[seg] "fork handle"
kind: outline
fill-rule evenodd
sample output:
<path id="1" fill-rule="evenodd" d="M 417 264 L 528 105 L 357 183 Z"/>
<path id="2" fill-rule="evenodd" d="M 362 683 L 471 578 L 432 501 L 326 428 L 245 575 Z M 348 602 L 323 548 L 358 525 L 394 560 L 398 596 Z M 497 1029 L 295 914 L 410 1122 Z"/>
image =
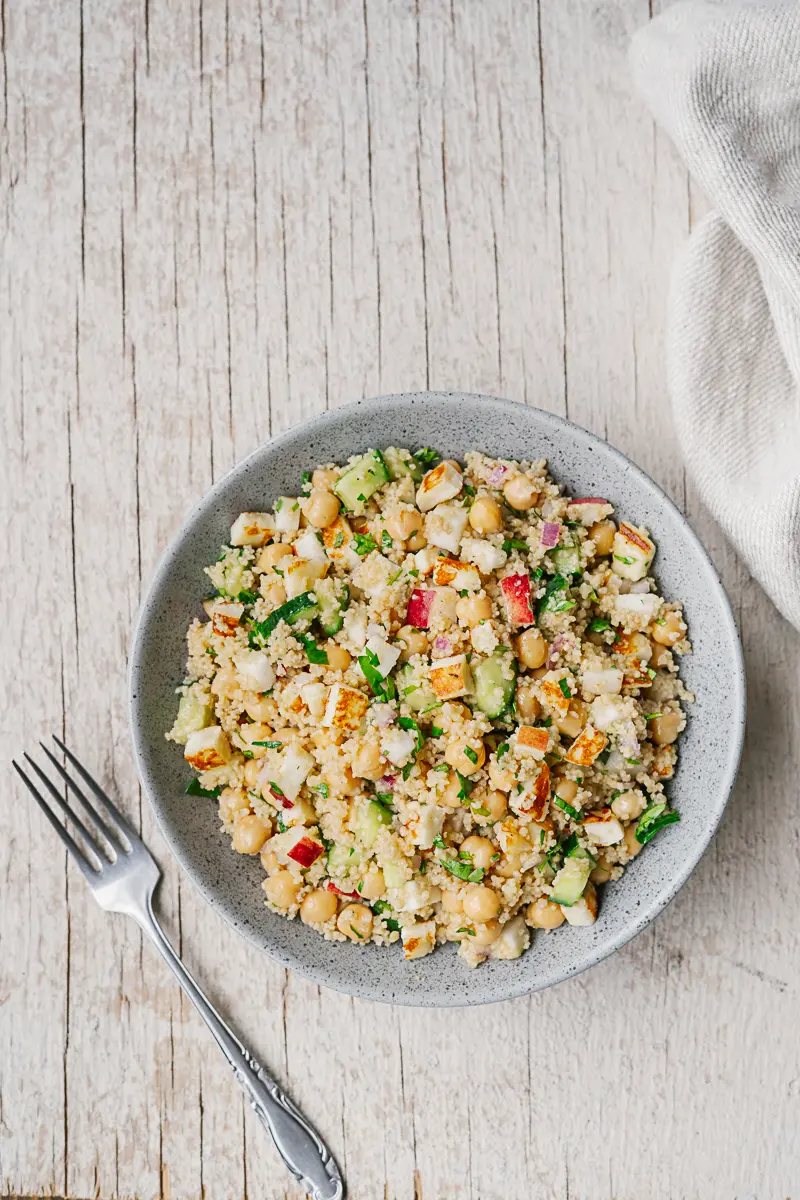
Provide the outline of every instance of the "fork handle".
<path id="1" fill-rule="evenodd" d="M 257 1116 L 270 1133 L 277 1150 L 290 1172 L 313 1200 L 341 1200 L 344 1196 L 343 1182 L 337 1165 L 331 1153 L 312 1127 L 288 1097 L 246 1049 L 219 1015 L 171 946 L 159 924 L 148 901 L 146 913 L 139 911 L 133 914 L 142 928 L 152 939 L 186 994 L 205 1021 L 226 1057 Z"/>

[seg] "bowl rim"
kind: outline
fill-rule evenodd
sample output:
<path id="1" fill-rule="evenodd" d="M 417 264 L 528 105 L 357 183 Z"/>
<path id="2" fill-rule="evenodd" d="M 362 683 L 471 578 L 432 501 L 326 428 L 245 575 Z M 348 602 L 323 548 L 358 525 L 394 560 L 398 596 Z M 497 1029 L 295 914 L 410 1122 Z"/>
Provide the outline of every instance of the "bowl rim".
<path id="1" fill-rule="evenodd" d="M 129 723 L 136 771 L 163 837 L 183 872 L 203 897 L 239 935 L 286 968 L 295 970 L 314 983 L 366 1000 L 409 1007 L 456 1008 L 503 1002 L 543 990 L 590 969 L 630 942 L 664 911 L 692 874 L 717 831 L 735 783 L 742 755 L 746 720 L 746 675 L 742 644 L 729 599 L 713 561 L 684 514 L 658 484 L 646 472 L 612 444 L 569 419 L 525 403 L 478 392 L 432 391 L 388 393 L 327 409 L 267 439 L 227 470 L 189 509 L 156 564 L 140 602 L 131 641 L 127 677 Z M 296 956 L 268 946 L 250 929 L 240 926 L 220 904 L 214 892 L 198 874 L 188 855 L 174 842 L 151 788 L 142 722 L 137 721 L 138 681 L 151 603 L 194 521 L 225 491 L 232 476 L 242 473 L 268 448 L 277 449 L 303 435 L 310 434 L 357 411 L 376 416 L 387 402 L 425 401 L 432 398 L 454 403 L 477 401 L 502 413 L 528 409 L 553 433 L 565 435 L 592 450 L 598 447 L 680 521 L 684 535 L 705 563 L 732 648 L 732 706 L 736 718 L 724 772 L 718 782 L 716 807 L 708 810 L 708 822 L 692 853 L 683 859 L 646 906 L 642 906 L 621 931 L 607 943 L 587 948 L 574 965 L 545 969 L 536 981 L 514 983 L 501 998 L 491 989 L 468 999 L 424 992 L 412 997 L 368 993 L 354 980 L 332 982 L 324 968 L 308 965 Z"/>

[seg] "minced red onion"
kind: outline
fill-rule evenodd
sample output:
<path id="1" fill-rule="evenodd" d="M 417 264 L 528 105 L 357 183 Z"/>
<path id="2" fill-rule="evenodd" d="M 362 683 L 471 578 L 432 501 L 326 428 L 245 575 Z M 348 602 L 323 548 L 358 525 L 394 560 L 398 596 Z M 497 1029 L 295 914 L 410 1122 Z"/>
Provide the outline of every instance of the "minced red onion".
<path id="1" fill-rule="evenodd" d="M 569 640 L 569 636 L 565 634 L 560 634 L 555 638 L 550 647 L 548 655 L 547 666 L 551 669 L 555 666 L 558 660 L 560 650 Z"/>
<path id="2" fill-rule="evenodd" d="M 494 486 L 500 482 L 508 471 L 508 468 L 502 465 L 499 465 L 494 468 L 488 477 L 487 482 L 490 486 Z"/>
<path id="3" fill-rule="evenodd" d="M 554 548 L 558 544 L 561 526 L 559 522 L 545 522 L 542 527 L 541 536 L 541 545 L 547 549 Z"/>
<path id="4" fill-rule="evenodd" d="M 443 636 L 437 636 L 434 643 L 434 648 L 439 651 L 446 652 L 450 650 L 451 646 L 449 639 Z"/>
<path id="5" fill-rule="evenodd" d="M 378 782 L 381 787 L 388 790 L 392 790 L 396 782 L 396 776 L 390 775 L 385 775 L 380 778 Z"/>

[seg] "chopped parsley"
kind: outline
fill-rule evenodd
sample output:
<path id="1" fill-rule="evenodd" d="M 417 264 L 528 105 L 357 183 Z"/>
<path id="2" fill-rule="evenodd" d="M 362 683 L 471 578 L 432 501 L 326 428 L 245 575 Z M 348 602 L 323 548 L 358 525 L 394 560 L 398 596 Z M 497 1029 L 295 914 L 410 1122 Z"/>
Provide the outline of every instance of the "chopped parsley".
<path id="1" fill-rule="evenodd" d="M 253 605 L 259 598 L 258 594 L 250 591 L 243 590 L 238 593 L 237 598 L 238 601 L 246 605 Z"/>
<path id="2" fill-rule="evenodd" d="M 440 727 L 433 725 L 430 731 L 430 736 L 436 738 L 441 737 L 444 731 Z"/>
<path id="3" fill-rule="evenodd" d="M 543 613 L 548 612 L 555 613 L 563 611 L 568 611 L 575 607 L 576 602 L 569 598 L 569 582 L 562 574 L 557 574 L 547 583 L 544 594 L 537 604 L 537 617 L 541 617 Z"/>
<path id="4" fill-rule="evenodd" d="M 497 746 L 496 753 L 496 758 L 499 763 L 503 756 L 509 751 L 510 747 L 508 742 L 504 742 Z"/>
<path id="5" fill-rule="evenodd" d="M 203 788 L 196 777 L 190 781 L 185 790 L 185 794 L 188 795 L 206 798 L 218 798 L 223 788 L 207 789 Z"/>
<path id="6" fill-rule="evenodd" d="M 398 718 L 398 726 L 407 731 L 414 732 L 416 736 L 416 748 L 418 752 L 424 744 L 425 738 L 416 721 L 409 717 L 402 716 Z"/>
<path id="7" fill-rule="evenodd" d="M 502 546 L 503 551 L 508 554 L 511 550 L 516 549 L 523 551 L 529 551 L 530 549 L 528 543 L 520 539 L 511 538 L 503 541 Z"/>
<path id="8" fill-rule="evenodd" d="M 601 632 L 611 629 L 611 624 L 607 619 L 598 617 L 591 620 L 588 625 L 589 632 Z"/>
<path id="9" fill-rule="evenodd" d="M 338 531 L 335 536 L 333 544 L 333 548 L 337 548 L 341 547 L 344 541 L 344 534 L 340 531 Z"/>
<path id="10" fill-rule="evenodd" d="M 439 772 L 445 772 L 449 771 L 449 767 L 447 763 L 443 763 L 434 767 L 433 770 Z"/>
<path id="11" fill-rule="evenodd" d="M 304 471 L 301 476 L 301 485 L 303 489 L 310 486 L 312 479 L 311 472 L 307 471 Z"/>
<path id="12" fill-rule="evenodd" d="M 662 716 L 663 714 L 660 712 L 654 712 L 644 716 L 645 721 L 649 721 Z"/>
<path id="13" fill-rule="evenodd" d="M 283 505 L 283 501 L 280 497 L 275 503 L 274 510 L 276 514 L 280 512 Z"/>
<path id="14" fill-rule="evenodd" d="M 636 561 L 632 558 L 615 554 L 613 557 L 616 560 L 621 562 L 626 565 L 632 565 Z"/>
<path id="15" fill-rule="evenodd" d="M 559 686 L 563 696 L 567 699 L 571 699 L 572 695 L 569 685 L 566 679 L 562 678 L 558 680 Z"/>
<path id="16" fill-rule="evenodd" d="M 580 809 L 576 809 L 567 802 L 555 795 L 553 798 L 554 803 L 564 811 L 569 816 L 576 821 L 580 821 L 582 813 Z"/>
<path id="17" fill-rule="evenodd" d="M 457 860 L 445 858 L 441 860 L 442 865 L 449 873 L 466 882 L 480 882 L 484 876 L 484 869 L 471 867 L 469 863 L 461 862 Z"/>
<path id="18" fill-rule="evenodd" d="M 393 911 L 388 902 L 381 900 L 377 900 L 372 905 L 373 911 L 379 914 L 390 931 L 399 932 L 400 928 L 399 922 L 393 917 L 385 914 L 391 914 Z"/>
<path id="19" fill-rule="evenodd" d="M 421 467 L 429 467 L 441 457 L 437 451 L 429 447 L 425 447 L 416 451 L 412 456 Z"/>
<path id="20" fill-rule="evenodd" d="M 277 815 L 276 821 L 278 830 L 282 833 L 286 832 L 287 827 L 280 812 Z"/>
<path id="21" fill-rule="evenodd" d="M 403 767 L 401 772 L 403 781 L 407 781 L 415 764 L 416 763 L 412 760 Z"/>
<path id="22" fill-rule="evenodd" d="M 377 545 L 371 535 L 367 535 L 355 533 L 350 547 L 360 556 L 364 556 L 377 549 Z"/>
<path id="23" fill-rule="evenodd" d="M 459 927 L 457 931 L 459 933 L 464 933 L 470 936 L 475 937 L 475 930 L 468 927 Z"/>
<path id="24" fill-rule="evenodd" d="M 328 798 L 329 794 L 329 788 L 326 782 L 322 782 L 315 785 L 310 785 L 312 790 L 316 791 L 324 798 Z"/>
<path id="25" fill-rule="evenodd" d="M 464 752 L 465 756 L 474 764 L 477 765 L 478 760 L 478 756 L 476 752 L 473 748 L 469 746 L 464 746 Z"/>
<path id="26" fill-rule="evenodd" d="M 490 815 L 489 810 L 481 806 L 473 806 L 471 811 L 476 814 L 482 817 L 489 817 Z"/>
<path id="27" fill-rule="evenodd" d="M 459 780 L 460 786 L 458 794 L 458 799 L 462 801 L 467 799 L 473 790 L 475 785 L 473 781 L 470 780 L 459 772 L 456 770 L 456 774 Z"/>
<path id="28" fill-rule="evenodd" d="M 383 549 L 389 551 L 393 548 L 393 541 L 388 532 L 384 530 L 381 535 L 381 544 Z"/>
<path id="29" fill-rule="evenodd" d="M 266 740 L 264 741 L 255 741 L 251 743 L 252 745 L 274 749 L 279 749 L 283 747 L 283 742 L 275 740 Z"/>
<path id="30" fill-rule="evenodd" d="M 446 849 L 446 844 L 442 838 L 441 834 L 437 834 L 434 838 L 432 843 L 435 848 Z"/>
<path id="31" fill-rule="evenodd" d="M 364 654 L 358 658 L 359 665 L 375 697 L 385 702 L 395 698 L 395 687 L 391 677 L 384 678 L 381 674 L 379 668 L 379 661 L 377 655 L 372 650 L 366 650 Z"/>
<path id="32" fill-rule="evenodd" d="M 680 820 L 679 814 L 673 810 L 668 809 L 666 802 L 658 802 L 649 806 L 643 814 L 636 828 L 636 837 L 639 842 L 644 844 L 650 841 L 658 831 L 668 825 Z"/>

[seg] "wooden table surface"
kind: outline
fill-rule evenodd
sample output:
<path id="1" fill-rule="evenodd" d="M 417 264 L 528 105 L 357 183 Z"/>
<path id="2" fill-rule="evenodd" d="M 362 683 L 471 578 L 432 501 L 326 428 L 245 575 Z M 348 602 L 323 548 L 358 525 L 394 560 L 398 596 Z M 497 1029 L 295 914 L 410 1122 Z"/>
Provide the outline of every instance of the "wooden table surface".
<path id="1" fill-rule="evenodd" d="M 677 156 L 633 93 L 624 58 L 630 35 L 656 5 L 642 0 L 140 0 L 5 0 L 0 17 L 3 127 L 0 136 L 3 644 L 0 732 L 5 759 L 52 731 L 63 733 L 136 819 L 165 869 L 158 909 L 192 971 L 331 1142 L 355 1200 L 494 1200 L 790 1197 L 800 1191 L 800 1102 L 797 795 L 799 642 L 741 566 L 696 498 L 674 440 L 664 380 L 663 330 L 670 263 L 702 207 Z M 226 469 L 261 441 L 320 410 L 367 395 L 432 387 L 498 393 L 560 413 L 605 436 L 650 472 L 682 506 L 719 566 L 741 625 L 749 672 L 750 726 L 741 776 L 719 835 L 677 901 L 635 942 L 584 976 L 514 1003 L 467 1011 L 390 1010 L 322 990 L 255 953 L 211 911 L 176 870 L 136 784 L 126 717 L 126 655 L 142 589 L 185 511 Z M 213 1043 L 134 924 L 98 910 L 38 812 L 9 778 L 0 810 L 0 1192 L 10 1195 L 228 1200 L 299 1198 Z"/>

